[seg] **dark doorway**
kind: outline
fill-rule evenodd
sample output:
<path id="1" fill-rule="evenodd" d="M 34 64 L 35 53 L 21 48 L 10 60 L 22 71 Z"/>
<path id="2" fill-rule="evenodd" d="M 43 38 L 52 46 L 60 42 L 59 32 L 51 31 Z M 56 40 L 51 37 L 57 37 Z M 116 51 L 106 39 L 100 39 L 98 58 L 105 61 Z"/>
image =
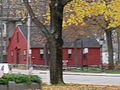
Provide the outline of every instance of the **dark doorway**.
<path id="1" fill-rule="evenodd" d="M 20 49 L 17 48 L 16 51 L 16 64 L 19 64 L 19 59 L 20 53 Z"/>

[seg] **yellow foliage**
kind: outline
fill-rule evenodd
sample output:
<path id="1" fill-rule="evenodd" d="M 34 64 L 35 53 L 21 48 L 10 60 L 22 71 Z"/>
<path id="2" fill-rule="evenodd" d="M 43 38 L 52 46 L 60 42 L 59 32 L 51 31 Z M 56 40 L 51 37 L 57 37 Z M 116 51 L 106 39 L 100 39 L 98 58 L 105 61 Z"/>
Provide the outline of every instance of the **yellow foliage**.
<path id="1" fill-rule="evenodd" d="M 73 0 L 70 4 L 66 6 L 65 10 L 68 12 L 71 12 L 69 16 L 69 14 L 65 16 L 69 17 L 68 19 L 67 17 L 66 24 L 67 22 L 66 26 L 67 25 L 75 24 L 76 25 L 84 23 L 84 20 L 82 20 L 86 17 L 91 17 L 100 15 L 103 16 L 104 20 L 107 22 L 109 22 L 107 28 L 108 29 L 112 27 L 115 27 L 120 26 L 120 0 L 114 0 L 108 3 L 107 3 L 103 0 L 99 0 L 95 2 L 89 3 L 85 1 L 81 0 Z"/>
<path id="2" fill-rule="evenodd" d="M 63 26 L 66 26 L 74 24 L 75 25 L 85 25 L 84 18 L 87 17 L 92 17 L 100 15 L 103 17 L 106 22 L 110 22 L 108 24 L 107 29 L 112 28 L 110 27 L 115 27 L 120 26 L 120 0 L 110 0 L 112 1 L 108 3 L 104 2 L 107 0 L 91 0 L 94 2 L 90 3 L 85 1 L 87 0 L 73 0 L 72 2 L 65 6 L 64 13 L 64 17 Z M 38 17 L 42 15 L 44 19 L 44 21 L 43 21 L 45 24 L 49 24 L 50 20 L 50 12 L 49 7 L 45 7 L 47 8 L 47 11 L 41 11 L 40 9 L 41 7 L 39 6 L 43 4 L 42 3 L 38 1 L 40 0 L 35 0 L 33 4 L 31 4 L 31 5 L 36 16 L 38 16 Z M 21 16 L 24 18 L 22 19 L 23 21 L 26 17 L 27 10 L 25 8 L 22 10 L 16 10 L 16 12 L 15 12 L 17 16 Z M 19 2 L 14 2 L 18 0 L 11 0 L 13 3 L 13 7 L 15 6 L 15 7 L 20 8 L 21 6 L 21 4 L 18 4 L 18 7 L 17 5 L 16 7 L 17 3 Z M 11 12 L 9 13 L 12 15 L 15 13 Z M 48 2 L 47 1 L 45 5 L 50 3 Z M 11 5 L 10 9 L 12 7 Z"/>
<path id="3" fill-rule="evenodd" d="M 27 8 L 26 10 L 24 3 L 23 4 L 23 0 L 10 0 L 10 4 L 9 9 L 10 9 L 9 12 L 10 16 L 23 18 L 21 20 L 23 21 L 27 18 L 28 14 Z M 46 12 L 46 8 L 45 10 L 46 6 L 48 6 L 48 1 L 44 2 L 40 2 L 39 0 L 34 0 L 30 3 L 29 3 L 31 7 L 32 8 L 36 18 L 37 16 L 39 20 L 40 18 L 41 22 L 43 22 L 44 24 L 45 20 L 44 17 L 46 17 L 45 12 Z M 42 6 L 42 10 L 41 8 Z"/>

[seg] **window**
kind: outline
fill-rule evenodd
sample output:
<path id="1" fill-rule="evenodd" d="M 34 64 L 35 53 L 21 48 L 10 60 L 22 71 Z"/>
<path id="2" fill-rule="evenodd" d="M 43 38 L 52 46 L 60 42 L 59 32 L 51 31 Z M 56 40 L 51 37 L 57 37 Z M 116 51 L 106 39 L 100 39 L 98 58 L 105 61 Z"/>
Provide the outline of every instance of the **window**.
<path id="1" fill-rule="evenodd" d="M 40 58 L 43 59 L 44 59 L 44 49 L 40 49 Z"/>
<path id="2" fill-rule="evenodd" d="M 26 55 L 26 50 L 25 51 L 24 49 L 23 54 Z"/>
<path id="3" fill-rule="evenodd" d="M 68 49 L 68 57 L 69 59 L 72 58 L 72 49 Z"/>
<path id="4" fill-rule="evenodd" d="M 31 2 L 31 0 L 28 0 L 28 2 Z"/>
<path id="5" fill-rule="evenodd" d="M 13 58 L 14 54 L 13 50 L 11 50 L 11 51 L 11 55 Z"/>
<path id="6" fill-rule="evenodd" d="M 10 54 L 11 58 L 11 62 L 14 62 L 14 56 L 13 58 L 14 54 L 13 50 L 11 50 Z"/>
<path id="7" fill-rule="evenodd" d="M 32 0 L 28 0 L 29 4 L 31 1 Z M 23 3 L 23 0 L 20 1 Z"/>
<path id="8" fill-rule="evenodd" d="M 19 55 L 19 60 L 22 60 L 22 55 Z"/>
<path id="9" fill-rule="evenodd" d="M 3 32 L 3 37 L 7 36 L 6 35 L 6 23 L 3 23 L 3 30 L 2 34 Z"/>
<path id="10" fill-rule="evenodd" d="M 69 59 L 72 58 L 72 54 L 68 54 L 68 57 Z"/>
<path id="11" fill-rule="evenodd" d="M 88 58 L 88 48 L 84 48 L 83 51 L 83 58 L 86 59 Z"/>
<path id="12" fill-rule="evenodd" d="M 32 50 L 30 48 L 29 50 L 29 54 L 32 54 Z"/>
<path id="13" fill-rule="evenodd" d="M 23 56 L 24 60 L 26 60 L 27 52 L 25 49 L 23 52 Z"/>
<path id="14" fill-rule="evenodd" d="M 19 42 L 19 33 L 17 31 L 17 42 Z"/>
<path id="15" fill-rule="evenodd" d="M 3 54 L 4 54 L 8 53 L 6 51 L 6 46 L 3 46 Z"/>

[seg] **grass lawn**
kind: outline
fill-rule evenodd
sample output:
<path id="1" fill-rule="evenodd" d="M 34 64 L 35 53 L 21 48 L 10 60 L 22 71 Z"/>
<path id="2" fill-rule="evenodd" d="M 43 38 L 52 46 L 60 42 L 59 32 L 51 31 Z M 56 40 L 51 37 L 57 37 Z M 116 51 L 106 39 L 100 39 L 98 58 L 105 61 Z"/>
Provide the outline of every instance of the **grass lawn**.
<path id="1" fill-rule="evenodd" d="M 101 71 L 91 70 L 85 71 L 77 70 L 73 70 L 70 72 L 77 72 L 90 73 L 103 73 L 116 74 L 120 74 L 120 71 Z"/>
<path id="2" fill-rule="evenodd" d="M 52 85 L 48 86 L 44 86 L 43 85 L 42 90 L 120 90 L 120 86 L 111 86 L 97 85 L 88 85 L 74 84 L 69 84 L 65 85 L 58 85 L 56 86 Z M 37 88 L 37 90 L 38 90 L 38 89 Z"/>

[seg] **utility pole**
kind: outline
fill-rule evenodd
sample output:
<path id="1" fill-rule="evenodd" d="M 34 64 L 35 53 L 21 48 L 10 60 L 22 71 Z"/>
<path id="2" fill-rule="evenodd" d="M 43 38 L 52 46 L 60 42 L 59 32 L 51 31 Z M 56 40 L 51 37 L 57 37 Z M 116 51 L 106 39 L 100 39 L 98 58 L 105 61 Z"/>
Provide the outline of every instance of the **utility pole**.
<path id="1" fill-rule="evenodd" d="M 84 70 L 83 67 L 83 40 L 81 38 L 81 70 L 83 71 Z"/>
<path id="2" fill-rule="evenodd" d="M 30 51 L 30 32 L 31 20 L 29 13 L 28 15 L 28 23 L 27 21 L 28 29 L 28 33 L 27 37 L 28 41 L 27 46 L 27 65 L 28 67 L 30 63 L 31 64 Z"/>
<path id="3" fill-rule="evenodd" d="M 1 13 L 0 18 L 0 34 L 1 32 L 0 39 L 0 63 L 4 62 L 3 61 L 3 26 L 2 22 L 3 12 L 3 0 L 0 0 L 0 5 L 1 3 L 0 10 L 1 8 L 0 13 Z"/>
<path id="4" fill-rule="evenodd" d="M 75 64 L 78 68 L 79 65 L 78 58 L 78 52 L 77 43 L 80 39 L 78 36 L 77 38 L 74 42 L 74 48 L 75 52 L 74 50 L 75 60 Z"/>

